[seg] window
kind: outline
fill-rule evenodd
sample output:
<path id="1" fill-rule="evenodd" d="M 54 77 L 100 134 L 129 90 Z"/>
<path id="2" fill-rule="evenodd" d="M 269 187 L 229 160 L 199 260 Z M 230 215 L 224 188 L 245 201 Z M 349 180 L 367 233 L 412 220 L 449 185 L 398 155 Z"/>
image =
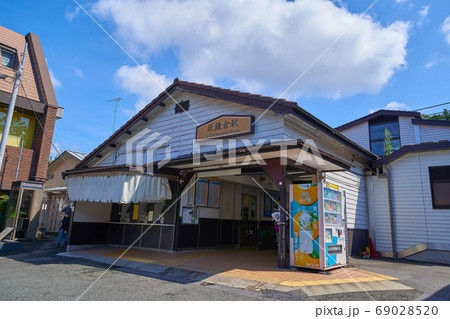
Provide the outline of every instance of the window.
<path id="1" fill-rule="evenodd" d="M 7 145 L 18 147 L 22 147 L 22 138 L 23 140 L 23 147 L 29 149 L 32 147 L 33 140 L 35 132 L 36 118 L 32 116 L 27 114 L 23 114 L 19 112 L 14 112 L 9 135 L 7 141 Z M 7 109 L 0 108 L 0 138 L 1 138 L 5 123 L 7 114 Z"/>
<path id="2" fill-rule="evenodd" d="M 430 182 L 433 208 L 438 209 L 450 209 L 450 166 L 441 166 L 439 167 L 429 167 Z"/>
<path id="3" fill-rule="evenodd" d="M 13 68 L 14 64 L 15 53 L 2 47 L 0 48 L 1 52 L 1 61 L 2 65 L 6 67 Z"/>
<path id="4" fill-rule="evenodd" d="M 190 102 L 191 101 L 187 100 L 185 101 L 181 101 L 175 105 L 175 114 L 184 112 L 189 110 Z"/>
<path id="5" fill-rule="evenodd" d="M 397 118 L 379 118 L 369 123 L 370 144 L 371 152 L 379 156 L 384 156 L 389 155 L 389 146 L 386 142 L 387 135 L 390 135 L 390 153 L 393 153 L 401 147 L 400 142 L 400 138 L 398 120 Z"/>
<path id="6" fill-rule="evenodd" d="M 253 195 L 246 194 L 242 194 L 241 219 L 244 220 L 252 220 L 257 219 L 257 197 Z"/>

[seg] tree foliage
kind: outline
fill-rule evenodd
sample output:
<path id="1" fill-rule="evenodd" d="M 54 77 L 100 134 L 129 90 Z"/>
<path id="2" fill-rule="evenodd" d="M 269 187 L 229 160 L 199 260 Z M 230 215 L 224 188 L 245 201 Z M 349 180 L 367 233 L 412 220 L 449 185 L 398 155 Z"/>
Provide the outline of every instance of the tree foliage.
<path id="1" fill-rule="evenodd" d="M 435 120 L 443 120 L 450 121 L 450 112 L 448 109 L 444 109 L 444 111 L 443 112 L 439 114 L 429 115 L 424 115 L 422 116 L 426 119 Z"/>
<path id="2" fill-rule="evenodd" d="M 0 230 L 2 230 L 4 225 L 3 225 L 6 219 L 6 213 L 9 196 L 5 194 L 1 195 L 0 196 Z"/>
<path id="3" fill-rule="evenodd" d="M 386 127 L 384 132 L 385 138 L 384 144 L 385 156 L 392 154 L 392 144 L 391 142 L 392 136 L 388 129 Z"/>

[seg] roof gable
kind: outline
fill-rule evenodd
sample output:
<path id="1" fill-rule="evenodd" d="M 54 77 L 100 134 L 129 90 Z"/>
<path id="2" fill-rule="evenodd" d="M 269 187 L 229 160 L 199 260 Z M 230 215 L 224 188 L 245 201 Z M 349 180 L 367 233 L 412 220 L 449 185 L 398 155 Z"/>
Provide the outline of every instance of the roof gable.
<path id="1" fill-rule="evenodd" d="M 179 103 L 172 98 L 172 94 L 177 90 L 203 96 L 235 103 L 262 109 L 265 110 L 269 109 L 278 114 L 292 114 L 304 121 L 316 127 L 327 134 L 331 137 L 340 141 L 366 157 L 372 159 L 376 158 L 376 156 L 350 140 L 335 130 L 306 111 L 299 107 L 297 103 L 280 99 L 216 87 L 175 79 L 175 81 L 154 99 L 106 140 L 96 148 L 77 165 L 76 168 L 85 168 L 89 162 L 96 157 L 101 157 L 101 151 L 110 146 L 117 146 L 115 142 L 118 138 L 124 134 L 131 135 L 131 129 L 142 121 L 148 121 L 147 115 L 158 106 L 162 106 L 167 99 L 171 99 L 174 103 Z"/>
<path id="2" fill-rule="evenodd" d="M 408 111 L 386 110 L 380 110 L 375 112 L 357 119 L 337 127 L 335 129 L 340 132 L 368 121 L 381 117 L 388 116 L 396 116 L 413 117 L 419 119 L 421 118 L 421 114 L 418 112 L 412 111 Z"/>
<path id="3" fill-rule="evenodd" d="M 57 157 L 49 164 L 49 169 L 56 164 L 62 161 L 64 161 L 64 156 L 69 156 L 73 158 L 76 162 L 78 162 L 85 158 L 87 155 L 88 154 L 84 153 L 73 151 L 67 150 L 63 152 Z"/>

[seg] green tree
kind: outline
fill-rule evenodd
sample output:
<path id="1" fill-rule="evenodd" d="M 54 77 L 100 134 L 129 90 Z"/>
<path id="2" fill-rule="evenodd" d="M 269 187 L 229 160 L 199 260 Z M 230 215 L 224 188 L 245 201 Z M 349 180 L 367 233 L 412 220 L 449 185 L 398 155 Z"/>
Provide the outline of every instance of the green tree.
<path id="1" fill-rule="evenodd" d="M 4 223 L 6 219 L 6 213 L 9 196 L 5 194 L 1 195 L 0 196 L 0 230 L 2 230 L 4 226 Z"/>
<path id="2" fill-rule="evenodd" d="M 385 156 L 392 154 L 392 144 L 391 142 L 392 136 L 388 129 L 386 127 L 385 129 L 384 136 L 385 134 L 384 144 Z"/>
<path id="3" fill-rule="evenodd" d="M 422 116 L 426 119 L 435 120 L 443 120 L 450 121 L 450 112 L 448 109 L 444 109 L 444 110 L 442 113 L 433 115 L 424 115 Z"/>

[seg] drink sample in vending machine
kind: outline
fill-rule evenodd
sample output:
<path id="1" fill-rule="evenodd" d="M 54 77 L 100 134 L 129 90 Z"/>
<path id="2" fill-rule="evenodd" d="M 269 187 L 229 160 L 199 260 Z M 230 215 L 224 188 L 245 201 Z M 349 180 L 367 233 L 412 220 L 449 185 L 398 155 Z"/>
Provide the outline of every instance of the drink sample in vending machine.
<path id="1" fill-rule="evenodd" d="M 302 215 L 300 217 L 300 229 L 299 233 L 300 241 L 300 251 L 301 253 L 310 254 L 313 252 L 313 236 L 312 227 L 313 221 L 312 217 L 308 211 L 303 211 Z"/>

